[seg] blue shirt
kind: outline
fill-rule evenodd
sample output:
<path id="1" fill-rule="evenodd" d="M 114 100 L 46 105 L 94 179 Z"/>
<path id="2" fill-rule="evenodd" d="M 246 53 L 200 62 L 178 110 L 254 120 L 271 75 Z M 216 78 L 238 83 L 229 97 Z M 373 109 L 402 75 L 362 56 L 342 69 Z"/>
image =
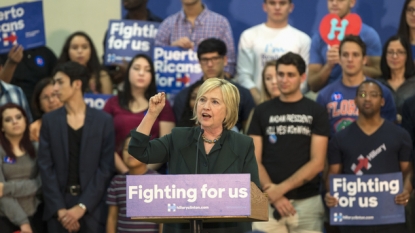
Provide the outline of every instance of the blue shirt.
<path id="1" fill-rule="evenodd" d="M 0 81 L 0 89 L 1 87 L 0 96 L 0 106 L 2 106 L 8 103 L 14 103 L 22 107 L 26 113 L 26 114 L 28 118 L 29 122 L 32 122 L 33 120 L 29 105 L 25 96 L 21 88 L 17 86 Z"/>
<path id="2" fill-rule="evenodd" d="M 341 78 L 340 78 L 327 86 L 320 91 L 317 97 L 317 102 L 325 107 L 328 110 L 331 131 L 331 135 L 333 135 L 337 132 L 347 127 L 357 119 L 358 115 L 358 109 L 354 101 L 356 94 L 358 86 L 350 87 L 344 85 Z M 385 119 L 394 122 L 396 119 L 397 112 L 394 101 L 393 96 L 389 89 L 379 82 L 375 81 L 381 86 L 383 93 L 383 97 L 385 100 L 385 105 L 381 109 L 381 116 Z M 374 80 L 370 78 L 366 79 Z"/>
<path id="3" fill-rule="evenodd" d="M 359 35 L 366 45 L 367 48 L 366 51 L 367 56 L 371 56 L 376 57 L 381 56 L 382 52 L 382 46 L 380 38 L 377 32 L 371 27 L 365 24 L 362 24 L 360 35 Z M 327 60 L 327 56 L 326 55 L 328 50 L 328 46 L 325 42 L 321 37 L 319 33 L 313 35 L 311 44 L 310 53 L 310 60 L 309 64 L 318 64 L 322 65 L 326 64 Z M 329 84 L 336 80 L 340 79 L 342 75 L 342 71 L 341 67 L 337 63 L 333 68 L 328 80 L 327 84 Z"/>

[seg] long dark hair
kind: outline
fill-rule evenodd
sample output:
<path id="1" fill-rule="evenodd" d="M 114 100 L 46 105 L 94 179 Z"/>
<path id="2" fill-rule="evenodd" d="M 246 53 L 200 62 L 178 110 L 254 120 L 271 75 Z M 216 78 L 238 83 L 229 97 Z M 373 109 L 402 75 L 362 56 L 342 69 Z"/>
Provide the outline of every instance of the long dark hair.
<path id="1" fill-rule="evenodd" d="M 27 153 L 29 154 L 31 158 L 35 158 L 35 156 L 36 156 L 34 147 L 31 141 L 30 142 L 29 127 L 29 121 L 26 113 L 22 107 L 16 104 L 12 103 L 8 103 L 0 107 L 0 128 L 3 128 L 3 114 L 5 110 L 15 108 L 19 110 L 25 118 L 26 126 L 25 130 L 19 144 L 20 149 L 22 149 Z M 6 155 L 14 159 L 16 156 L 13 151 L 12 145 L 5 135 L 5 133 L 1 131 L 0 136 L 0 142 L 2 147 L 6 153 Z"/>
<path id="2" fill-rule="evenodd" d="M 412 0 L 405 0 L 405 2 L 402 9 L 400 21 L 398 30 L 398 34 L 408 39 L 409 40 L 411 40 L 410 32 L 409 27 L 406 20 L 406 11 L 409 4 Z"/>
<path id="3" fill-rule="evenodd" d="M 119 104 L 123 109 L 130 110 L 129 108 L 129 104 L 133 99 L 133 97 L 131 91 L 131 84 L 129 80 L 129 72 L 133 65 L 134 61 L 140 58 L 144 58 L 149 63 L 151 76 L 151 81 L 149 85 L 144 94 L 145 98 L 148 100 L 157 93 L 156 81 L 155 78 L 155 72 L 154 65 L 151 58 L 148 56 L 144 54 L 138 54 L 131 60 L 128 66 L 124 79 L 123 91 L 118 94 Z"/>
<path id="4" fill-rule="evenodd" d="M 194 90 L 202 85 L 204 81 L 202 80 L 198 80 L 198 81 L 192 84 L 189 88 L 186 99 L 185 106 L 184 110 L 182 114 L 181 119 L 178 120 L 178 122 L 177 126 L 180 127 L 190 127 L 195 126 L 196 123 L 193 119 L 192 121 L 193 115 L 193 108 L 190 107 L 190 102 L 192 93 Z"/>
<path id="5" fill-rule="evenodd" d="M 66 40 L 62 49 L 61 54 L 58 60 L 58 64 L 61 64 L 71 60 L 70 59 L 69 54 L 70 44 L 73 38 L 77 36 L 81 36 L 85 38 L 88 42 L 90 46 L 91 51 L 90 58 L 88 61 L 86 66 L 89 73 L 90 77 L 94 77 L 97 91 L 100 92 L 102 87 L 100 80 L 100 72 L 105 69 L 100 65 L 100 64 L 96 50 L 92 40 L 86 33 L 81 31 L 77 31 L 70 35 Z"/>
<path id="6" fill-rule="evenodd" d="M 33 112 L 37 117 L 41 117 L 44 113 L 45 112 L 41 109 L 40 96 L 44 88 L 45 88 L 50 85 L 53 85 L 53 79 L 49 77 L 47 78 L 45 78 L 39 81 L 34 88 L 32 100 L 32 106 Z"/>
<path id="7" fill-rule="evenodd" d="M 381 64 L 382 77 L 385 79 L 390 79 L 391 77 L 391 70 L 387 63 L 387 50 L 390 43 L 394 41 L 399 41 L 406 51 L 405 71 L 404 75 L 406 79 L 415 75 L 415 66 L 412 59 L 412 51 L 411 46 L 408 39 L 405 37 L 401 35 L 395 35 L 391 37 L 390 37 L 384 45 L 383 49 L 380 66 Z"/>

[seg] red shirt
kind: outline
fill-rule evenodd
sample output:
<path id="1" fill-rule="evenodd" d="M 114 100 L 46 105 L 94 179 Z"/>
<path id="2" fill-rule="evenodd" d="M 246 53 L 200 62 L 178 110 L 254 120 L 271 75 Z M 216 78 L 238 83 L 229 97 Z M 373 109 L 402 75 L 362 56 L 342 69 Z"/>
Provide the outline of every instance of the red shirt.
<path id="1" fill-rule="evenodd" d="M 141 112 L 135 113 L 128 110 L 122 108 L 119 104 L 118 96 L 114 96 L 109 99 L 106 103 L 103 110 L 111 115 L 113 118 L 115 130 L 115 139 L 116 151 L 121 150 L 122 143 L 129 134 L 131 130 L 136 129 L 141 122 L 147 112 L 147 110 Z M 167 100 L 165 106 L 158 117 L 151 130 L 151 139 L 158 138 L 160 135 L 160 121 L 169 122 L 175 122 L 174 114 L 170 105 Z"/>

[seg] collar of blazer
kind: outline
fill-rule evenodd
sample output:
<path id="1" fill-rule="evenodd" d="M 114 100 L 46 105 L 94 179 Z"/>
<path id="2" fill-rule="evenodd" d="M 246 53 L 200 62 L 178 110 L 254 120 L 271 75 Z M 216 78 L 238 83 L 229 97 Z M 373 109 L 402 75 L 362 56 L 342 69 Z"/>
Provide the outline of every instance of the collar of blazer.
<path id="1" fill-rule="evenodd" d="M 238 156 L 235 152 L 235 146 L 237 146 L 237 143 L 231 132 L 224 130 L 220 139 L 219 142 L 221 145 L 218 158 L 217 158 L 215 166 L 212 171 L 213 174 L 220 174 L 225 173 L 228 168 L 237 160 Z M 194 173 L 195 169 L 197 144 L 197 140 L 200 133 L 200 127 L 195 127 L 192 132 L 189 136 L 189 138 L 182 138 L 178 140 L 184 140 L 189 143 L 183 143 L 179 150 L 184 161 L 188 169 L 188 174 Z M 201 154 L 199 152 L 199 157 Z M 198 160 L 201 162 L 201 159 Z"/>

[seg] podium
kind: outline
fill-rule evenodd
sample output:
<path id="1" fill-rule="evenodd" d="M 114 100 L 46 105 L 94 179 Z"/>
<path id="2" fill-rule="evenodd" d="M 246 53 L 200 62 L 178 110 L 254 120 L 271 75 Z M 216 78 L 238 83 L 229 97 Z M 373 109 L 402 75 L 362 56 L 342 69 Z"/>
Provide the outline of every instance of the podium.
<path id="1" fill-rule="evenodd" d="M 158 175 L 154 176 L 150 180 L 148 175 L 144 176 L 127 176 L 127 216 L 132 218 L 133 220 L 158 223 L 190 223 L 190 232 L 195 233 L 201 233 L 203 228 L 203 222 L 243 222 L 268 221 L 268 199 L 250 179 L 250 174 L 210 174 L 202 175 Z M 197 200 L 193 201 L 194 205 L 209 207 L 205 210 L 200 208 L 198 209 L 183 209 L 181 205 L 189 205 L 189 201 L 182 198 L 184 200 L 172 200 L 172 194 L 167 202 L 175 202 L 175 204 L 165 202 L 166 194 L 161 199 L 159 194 L 157 200 L 155 193 L 161 194 L 159 187 L 170 187 L 175 187 L 175 191 L 181 189 L 191 190 L 189 187 L 196 187 L 197 192 Z M 141 202 L 145 202 L 144 193 L 145 187 L 152 187 L 153 197 L 151 204 L 147 203 L 142 203 L 134 197 L 140 196 L 140 191 L 130 187 L 140 186 L 141 182 Z M 150 202 L 149 197 L 150 189 L 147 189 L 147 202 Z M 239 195 L 237 198 L 235 193 L 231 192 L 239 189 Z M 227 184 L 227 188 L 220 188 Z M 222 190 L 222 196 L 218 195 Z M 163 211 L 167 206 L 167 211 Z"/>

